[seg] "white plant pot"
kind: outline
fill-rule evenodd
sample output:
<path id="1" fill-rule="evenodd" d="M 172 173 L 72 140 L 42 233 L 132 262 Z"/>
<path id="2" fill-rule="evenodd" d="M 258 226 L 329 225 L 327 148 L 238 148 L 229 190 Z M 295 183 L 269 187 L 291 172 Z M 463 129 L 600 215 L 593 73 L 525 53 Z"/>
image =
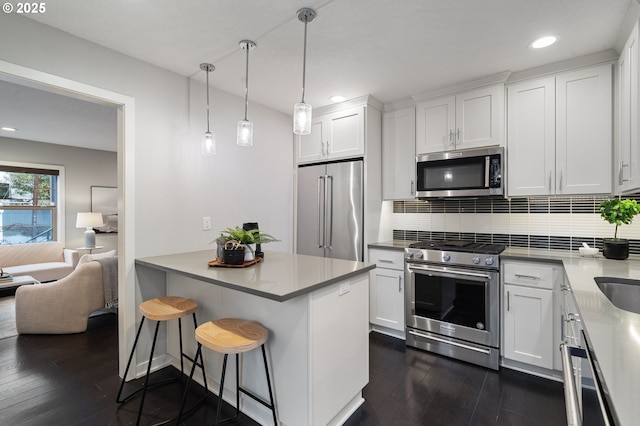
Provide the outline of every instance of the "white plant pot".
<path id="1" fill-rule="evenodd" d="M 251 261 L 255 259 L 255 253 L 256 245 L 254 244 L 247 244 L 245 250 L 245 256 L 244 261 Z"/>

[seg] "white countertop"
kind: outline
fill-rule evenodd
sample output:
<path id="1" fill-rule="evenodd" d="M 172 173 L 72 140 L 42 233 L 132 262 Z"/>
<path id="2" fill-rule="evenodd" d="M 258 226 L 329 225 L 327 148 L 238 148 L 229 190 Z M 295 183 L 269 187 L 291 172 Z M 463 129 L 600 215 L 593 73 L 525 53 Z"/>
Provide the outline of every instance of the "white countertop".
<path id="1" fill-rule="evenodd" d="M 199 251 L 136 259 L 136 264 L 179 274 L 203 281 L 273 300 L 284 301 L 313 291 L 336 282 L 344 280 L 375 268 L 374 264 L 336 259 L 269 251 L 265 252 L 264 260 L 257 264 L 245 268 L 211 267 L 207 263 L 215 258 L 215 250 Z"/>
<path id="2" fill-rule="evenodd" d="M 501 255 L 502 259 L 538 260 L 562 262 L 569 283 L 576 299 L 587 337 L 601 371 L 601 378 L 604 382 L 605 390 L 621 425 L 631 425 L 638 424 L 640 417 L 640 315 L 617 308 L 604 295 L 595 283 L 594 278 L 600 276 L 636 279 L 640 279 L 640 258 L 633 256 L 626 260 L 615 260 L 605 259 L 601 254 L 594 258 L 582 257 L 576 252 L 518 248 L 509 248 Z"/>

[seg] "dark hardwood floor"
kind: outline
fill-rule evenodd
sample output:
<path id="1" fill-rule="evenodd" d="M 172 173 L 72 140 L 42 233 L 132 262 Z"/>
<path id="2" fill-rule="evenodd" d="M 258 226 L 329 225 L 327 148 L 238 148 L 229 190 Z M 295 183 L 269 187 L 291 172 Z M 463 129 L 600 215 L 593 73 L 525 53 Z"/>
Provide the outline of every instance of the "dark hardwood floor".
<path id="1" fill-rule="evenodd" d="M 345 425 L 566 425 L 562 384 L 505 369 L 497 372 L 405 347 L 402 341 L 372 332 L 370 339 L 370 381 L 364 392 L 366 401 Z M 117 316 L 108 314 L 91 318 L 88 332 L 71 335 L 23 335 L 0 340 L 0 425 L 127 425 L 135 423 L 139 398 L 134 399 L 121 406 L 114 402 L 120 381 L 117 372 Z M 150 424 L 172 417 L 181 395 L 181 382 L 152 390 L 148 393 L 142 424 Z M 215 401 L 185 421 L 187 425 L 212 424 L 215 417 Z M 178 372 L 172 368 L 154 374 L 154 379 Z M 251 419 L 242 416 L 239 425 L 256 425 Z M 128 387 L 139 386 L 140 379 Z"/>

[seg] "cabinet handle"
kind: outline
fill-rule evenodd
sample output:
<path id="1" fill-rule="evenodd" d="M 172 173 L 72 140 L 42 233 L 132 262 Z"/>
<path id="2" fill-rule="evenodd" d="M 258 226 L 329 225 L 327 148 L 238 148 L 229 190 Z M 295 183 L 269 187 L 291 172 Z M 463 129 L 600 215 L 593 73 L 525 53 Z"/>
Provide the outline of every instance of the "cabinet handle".
<path id="1" fill-rule="evenodd" d="M 398 276 L 398 291 L 401 292 L 402 292 L 402 277 L 400 276 Z"/>
<path id="2" fill-rule="evenodd" d="M 507 291 L 507 311 L 510 311 L 510 293 L 511 292 Z"/>
<path id="3" fill-rule="evenodd" d="M 377 260 L 381 263 L 391 263 L 389 264 L 393 263 L 393 260 L 381 259 Z"/>
<path id="4" fill-rule="evenodd" d="M 457 145 L 460 141 L 460 130 L 458 127 L 456 130 L 456 143 Z"/>
<path id="5" fill-rule="evenodd" d="M 552 172 L 550 171 L 549 170 L 548 187 L 550 193 L 552 189 Z"/>
<path id="6" fill-rule="evenodd" d="M 539 280 L 542 279 L 538 276 L 529 275 L 523 274 L 515 274 L 515 277 L 520 278 L 530 279 L 535 280 Z"/>
<path id="7" fill-rule="evenodd" d="M 560 174 L 559 181 L 558 190 L 560 191 L 562 190 L 563 182 L 563 170 L 560 170 Z"/>
<path id="8" fill-rule="evenodd" d="M 454 131 L 452 130 L 450 130 L 449 135 L 449 144 L 450 146 L 454 145 L 455 141 L 454 140 Z"/>
<path id="9" fill-rule="evenodd" d="M 410 190 L 411 192 L 409 193 L 413 194 L 415 193 L 414 184 L 415 186 L 414 180 L 411 180 L 410 183 Z"/>
<path id="10" fill-rule="evenodd" d="M 619 164 L 619 168 L 618 179 L 619 185 L 622 185 L 623 183 L 623 161 L 620 161 Z"/>

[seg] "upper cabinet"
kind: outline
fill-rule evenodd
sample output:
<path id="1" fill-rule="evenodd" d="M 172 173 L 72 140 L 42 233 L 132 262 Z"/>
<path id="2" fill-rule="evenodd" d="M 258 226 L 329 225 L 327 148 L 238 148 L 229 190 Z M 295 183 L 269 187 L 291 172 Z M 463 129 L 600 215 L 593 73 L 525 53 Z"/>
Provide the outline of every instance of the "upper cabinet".
<path id="1" fill-rule="evenodd" d="M 618 193 L 634 193 L 640 189 L 640 136 L 638 132 L 639 108 L 639 91 L 638 80 L 640 69 L 638 59 L 639 50 L 638 45 L 639 31 L 637 22 L 623 49 L 618 62 L 620 110 L 619 118 L 620 132 L 616 151 L 617 159 L 614 170 L 614 182 Z"/>
<path id="2" fill-rule="evenodd" d="M 532 196 L 541 195 L 610 193 L 612 189 L 611 178 L 612 92 L 612 76 L 611 65 L 607 64 L 559 74 L 555 76 L 512 84 L 507 88 L 508 118 L 508 141 L 507 146 L 508 196 Z"/>
<path id="3" fill-rule="evenodd" d="M 416 154 L 454 150 L 496 145 L 503 145 L 504 140 L 503 135 L 504 109 L 502 83 L 463 92 L 451 96 L 418 102 L 416 106 Z"/>
<path id="4" fill-rule="evenodd" d="M 382 131 L 382 191 L 384 200 L 397 200 L 415 198 L 415 106 L 410 106 L 391 111 L 387 111 L 383 114 Z"/>
<path id="5" fill-rule="evenodd" d="M 315 115 L 312 123 L 311 134 L 297 137 L 297 162 L 301 163 L 322 161 L 353 157 L 365 155 L 365 106 L 354 106 L 346 109 L 328 113 Z"/>

